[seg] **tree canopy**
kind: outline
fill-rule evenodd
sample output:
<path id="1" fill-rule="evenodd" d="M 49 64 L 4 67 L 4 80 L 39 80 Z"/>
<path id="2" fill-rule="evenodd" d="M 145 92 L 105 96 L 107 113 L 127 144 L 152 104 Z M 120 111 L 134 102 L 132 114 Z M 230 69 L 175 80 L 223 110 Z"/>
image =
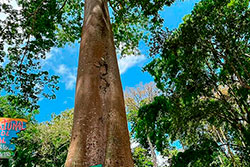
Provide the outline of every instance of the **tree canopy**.
<path id="1" fill-rule="evenodd" d="M 195 7 L 192 13 L 183 18 L 183 22 L 178 28 L 171 31 L 162 27 L 163 20 L 159 14 L 163 7 L 171 5 L 174 1 L 145 0 L 141 1 L 131 0 L 109 0 L 112 27 L 116 47 L 121 50 L 121 56 L 127 56 L 136 52 L 140 41 L 150 42 L 150 54 L 154 60 L 143 69 L 152 75 L 158 87 L 161 91 L 161 95 L 149 100 L 141 99 L 136 104 L 132 101 L 129 118 L 133 122 L 134 134 L 142 146 L 148 147 L 148 137 L 159 153 L 168 154 L 174 150 L 171 160 L 171 166 L 248 166 L 250 161 L 250 113 L 249 109 L 250 73 L 250 15 L 249 0 L 201 0 Z M 0 21 L 0 93 L 4 95 L 0 97 L 0 116 L 9 117 L 25 117 L 32 120 L 38 106 L 37 102 L 42 94 L 48 98 L 55 99 L 55 91 L 59 89 L 58 84 L 59 77 L 52 75 L 46 70 L 42 68 L 42 63 L 46 58 L 46 54 L 54 47 L 62 47 L 80 40 L 82 27 L 84 0 L 18 0 L 19 10 L 6 3 L 0 3 L 0 11 L 6 15 L 6 19 Z M 68 145 L 68 138 L 70 134 L 67 129 L 63 129 L 63 136 L 57 128 L 63 126 L 61 122 L 71 119 L 71 114 L 66 112 L 60 116 L 55 116 L 51 123 L 35 125 L 22 134 L 16 142 L 20 144 L 17 151 L 15 163 L 25 165 L 40 164 L 50 166 L 58 166 L 64 163 L 63 161 L 66 156 L 65 150 Z M 141 147 L 134 151 L 135 159 L 139 164 L 152 165 L 146 151 Z M 170 143 L 177 140 L 183 145 L 183 150 L 177 153 Z M 19 152 L 22 146 L 26 146 L 27 151 Z M 32 148 L 27 141 L 32 141 Z M 48 132 L 52 136 L 45 136 Z M 55 156 L 60 157 L 59 161 Z"/>
<path id="2" fill-rule="evenodd" d="M 199 155 L 199 146 L 209 142 L 212 144 L 210 149 L 215 148 L 214 153 L 219 149 L 231 162 L 233 166 L 243 166 L 248 164 L 250 149 L 249 145 L 250 127 L 249 98 L 250 84 L 249 73 L 250 61 L 249 57 L 250 49 L 250 17 L 249 0 L 240 1 L 236 0 L 203 0 L 195 6 L 191 14 L 184 17 L 184 22 L 176 29 L 172 31 L 160 29 L 154 35 L 154 40 L 151 46 L 151 55 L 156 57 L 144 69 L 153 76 L 158 88 L 163 92 L 163 95 L 156 98 L 152 104 L 146 105 L 140 109 L 139 114 L 143 121 L 138 123 L 138 128 L 142 129 L 146 126 L 150 128 L 152 133 L 151 138 L 156 145 L 158 150 L 161 151 L 169 145 L 167 138 L 173 140 L 180 140 L 187 151 L 191 149 Z M 185 165 L 193 164 L 190 156 Z M 222 163 L 223 156 L 215 156 Z M 186 153 L 178 156 L 179 158 L 190 155 Z M 211 161 L 207 166 L 216 163 Z M 143 131 L 137 135 L 143 136 Z"/>
<path id="3" fill-rule="evenodd" d="M 17 0 L 18 9 L 13 8 L 11 4 L 0 2 L 0 12 L 5 14 L 6 18 L 0 21 L 0 89 L 3 94 L 14 94 L 18 96 L 26 103 L 30 103 L 35 110 L 38 106 L 35 104 L 42 95 L 51 99 L 55 99 L 55 91 L 59 89 L 58 85 L 59 77 L 54 75 L 49 74 L 47 70 L 42 68 L 43 61 L 52 47 L 62 47 L 67 44 L 71 44 L 78 41 L 79 42 L 81 37 L 82 23 L 84 12 L 84 1 L 80 0 L 37 0 L 33 1 L 23 0 Z M 116 47 L 120 49 L 122 56 L 129 55 L 136 52 L 140 40 L 148 41 L 149 32 L 161 25 L 162 21 L 158 13 L 166 5 L 171 5 L 175 0 L 161 1 L 137 1 L 133 0 L 125 1 L 116 1 L 110 0 L 109 3 L 112 10 L 111 19 L 115 40 Z"/>

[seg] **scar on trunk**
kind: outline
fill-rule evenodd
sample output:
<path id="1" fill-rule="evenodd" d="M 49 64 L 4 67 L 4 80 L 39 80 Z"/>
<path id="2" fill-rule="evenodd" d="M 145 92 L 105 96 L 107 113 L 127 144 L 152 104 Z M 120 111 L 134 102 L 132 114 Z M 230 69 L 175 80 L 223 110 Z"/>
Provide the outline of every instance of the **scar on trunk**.
<path id="1" fill-rule="evenodd" d="M 97 68 L 99 68 L 100 75 L 99 73 L 99 75 L 101 80 L 101 84 L 99 88 L 101 89 L 103 93 L 106 93 L 106 90 L 110 85 L 107 80 L 106 77 L 108 73 L 108 64 L 106 63 L 104 58 L 102 57 L 100 61 L 94 64 Z"/>

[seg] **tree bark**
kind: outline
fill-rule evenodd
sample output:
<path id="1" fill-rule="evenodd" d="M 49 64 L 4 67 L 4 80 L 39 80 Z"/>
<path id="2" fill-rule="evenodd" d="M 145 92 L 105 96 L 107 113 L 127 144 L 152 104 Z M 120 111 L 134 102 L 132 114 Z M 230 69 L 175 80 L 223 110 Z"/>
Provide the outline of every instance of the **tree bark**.
<path id="1" fill-rule="evenodd" d="M 155 149 L 149 137 L 150 136 L 147 136 L 147 140 L 150 148 L 151 155 L 153 163 L 153 167 L 158 167 L 156 153 L 155 154 Z"/>
<path id="2" fill-rule="evenodd" d="M 113 35 L 110 22 L 110 17 L 108 11 L 107 0 L 85 0 L 84 22 L 81 41 L 76 88 L 74 116 L 71 142 L 65 166 L 68 167 L 87 167 L 97 165 L 101 165 L 105 167 L 132 167 L 133 163 L 130 146 L 129 136 L 126 117 L 122 88 L 115 50 Z"/>

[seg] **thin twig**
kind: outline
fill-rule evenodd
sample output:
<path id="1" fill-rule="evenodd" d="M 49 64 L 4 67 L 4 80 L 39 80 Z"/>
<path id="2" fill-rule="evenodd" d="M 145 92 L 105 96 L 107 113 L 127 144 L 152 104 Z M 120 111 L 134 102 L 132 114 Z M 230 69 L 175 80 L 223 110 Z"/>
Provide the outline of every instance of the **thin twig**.
<path id="1" fill-rule="evenodd" d="M 42 7 L 42 4 L 46 1 L 44 0 L 43 0 L 34 12 L 29 15 L 28 17 L 31 17 L 32 15 L 32 17 L 37 14 L 38 10 Z"/>
<path id="2" fill-rule="evenodd" d="M 64 8 L 68 0 L 65 0 L 63 4 L 59 10 L 58 9 L 57 14 Z"/>
<path id="3" fill-rule="evenodd" d="M 246 53 L 245 52 L 245 57 L 246 55 L 249 59 L 250 57 L 250 55 Z"/>
<path id="4" fill-rule="evenodd" d="M 117 15 L 119 13 L 111 3 L 110 0 L 107 1 L 109 2 L 111 9 L 112 7 L 112 9 Z"/>

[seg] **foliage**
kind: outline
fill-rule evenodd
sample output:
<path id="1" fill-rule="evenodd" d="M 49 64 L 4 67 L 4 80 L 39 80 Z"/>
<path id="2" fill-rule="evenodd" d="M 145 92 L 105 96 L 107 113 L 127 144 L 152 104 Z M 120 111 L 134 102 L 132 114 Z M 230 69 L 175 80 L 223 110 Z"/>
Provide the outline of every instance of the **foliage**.
<path id="1" fill-rule="evenodd" d="M 132 124 L 132 128 L 134 127 L 137 121 L 138 117 L 138 111 L 142 105 L 143 106 L 144 104 L 148 104 L 150 103 L 155 99 L 153 98 L 159 94 L 159 90 L 157 89 L 155 84 L 152 82 L 144 84 L 140 83 L 136 88 L 126 88 L 125 93 L 125 103 L 127 114 L 128 121 Z M 133 134 L 133 131 L 132 132 Z"/>
<path id="2" fill-rule="evenodd" d="M 9 118 L 19 118 L 26 119 L 30 125 L 36 122 L 35 119 L 35 115 L 39 113 L 37 112 L 39 111 L 35 110 L 30 111 L 30 105 L 25 103 L 23 103 L 22 99 L 19 98 L 19 97 L 12 95 L 8 95 L 10 96 L 1 96 L 0 99 L 0 117 Z M 9 161 L 4 159 L 0 161 L 0 166 L 1 166 L 5 167 L 9 165 Z M 14 138 L 13 140 L 15 140 Z"/>
<path id="3" fill-rule="evenodd" d="M 38 124 L 28 124 L 28 128 L 24 131 L 20 133 L 19 138 L 15 141 L 16 145 L 16 151 L 15 156 L 13 160 L 12 165 L 17 166 L 33 166 L 38 165 L 42 167 L 59 167 L 64 165 L 66 159 L 70 138 L 71 130 L 73 122 L 73 110 L 67 110 L 58 115 L 52 115 L 52 121 Z"/>
<path id="4" fill-rule="evenodd" d="M 34 122 L 28 124 L 27 129 L 19 134 L 19 138 L 14 141 L 16 145 L 16 149 L 15 156 L 11 162 L 11 165 L 16 166 L 25 166 L 32 167 L 36 165 L 43 167 L 57 167 L 64 166 L 65 161 L 67 156 L 68 148 L 70 142 L 71 130 L 73 123 L 73 109 L 67 110 L 58 115 L 52 115 L 52 120 L 47 122 L 38 124 Z M 136 166 L 141 167 L 152 166 L 151 158 L 147 150 L 139 146 L 133 149 L 133 158 Z"/>
<path id="5" fill-rule="evenodd" d="M 20 9 L 14 9 L 12 5 L 5 3 L 0 3 L 0 12 L 6 14 L 6 19 L 0 21 L 0 91 L 6 94 L 14 94 L 20 97 L 25 102 L 31 104 L 34 109 L 38 108 L 36 104 L 41 94 L 48 98 L 55 99 L 55 91 L 59 89 L 57 85 L 58 81 L 58 76 L 50 76 L 48 71 L 42 69 L 42 60 L 46 58 L 46 54 L 50 51 L 52 47 L 63 47 L 65 44 L 80 41 L 81 35 L 84 6 L 84 0 L 37 0 L 33 1 L 23 0 L 16 0 Z M 162 20 L 157 13 L 166 5 L 171 5 L 175 0 L 171 0 L 162 2 L 158 1 L 137 1 L 133 0 L 125 1 L 116 1 L 110 0 L 109 3 L 112 9 L 111 20 L 117 48 L 121 49 L 121 55 L 129 55 L 134 53 L 137 49 L 140 39 L 147 41 L 150 31 L 161 25 Z"/>
<path id="6" fill-rule="evenodd" d="M 164 112 L 164 110 L 168 104 L 165 100 L 165 96 L 160 96 L 155 98 L 156 100 L 154 101 L 150 104 L 142 106 L 139 111 L 138 120 L 135 125 L 136 137 L 140 144 L 141 144 L 145 147 L 149 146 L 148 145 L 147 140 L 147 136 L 144 134 L 148 134 L 151 140 L 155 145 L 157 150 L 163 153 L 163 150 L 167 148 L 169 145 L 170 140 L 169 139 L 165 134 L 170 134 L 170 132 L 173 132 L 170 126 L 171 126 L 171 122 L 167 120 L 170 118 L 166 115 L 157 115 L 158 113 L 162 113 L 167 114 L 167 112 Z"/>
<path id="7" fill-rule="evenodd" d="M 37 113 L 38 115 L 38 110 L 34 110 L 30 111 L 30 104 L 24 103 L 19 97 L 12 95 L 8 95 L 10 96 L 1 96 L 0 99 L 0 117 L 13 118 L 22 118 L 27 119 L 30 123 L 30 121 L 34 121 L 34 117 Z"/>
<path id="8" fill-rule="evenodd" d="M 153 167 L 153 163 L 151 161 L 150 155 L 149 155 L 147 150 L 139 146 L 135 148 L 134 148 L 132 152 L 135 165 L 135 167 Z"/>
<path id="9" fill-rule="evenodd" d="M 217 155 L 218 155 L 219 149 L 216 142 L 215 144 L 215 142 L 208 139 L 202 139 L 200 143 L 197 145 L 192 145 L 184 152 L 179 152 L 172 160 L 172 166 L 175 167 L 180 167 L 187 166 L 198 167 L 202 166 L 204 167 L 217 166 L 220 164 L 213 163 L 214 160 Z"/>
<path id="10" fill-rule="evenodd" d="M 144 84 L 144 86 L 141 82 L 136 88 L 126 88 L 125 93 L 125 104 L 127 113 L 127 117 L 128 121 L 131 126 L 131 128 L 130 135 L 133 140 L 138 141 L 141 139 L 138 139 L 136 134 L 139 133 L 135 127 L 140 120 L 140 117 L 138 117 L 138 112 L 141 106 L 145 105 L 143 104 L 148 104 L 153 101 L 154 97 L 158 95 L 159 91 L 156 87 L 156 85 L 152 82 Z M 144 136 L 146 140 L 146 141 L 142 148 L 146 148 L 150 153 L 153 164 L 153 166 L 158 166 L 156 157 L 155 148 L 155 147 L 150 140 L 148 131 L 144 131 Z"/>
<path id="11" fill-rule="evenodd" d="M 44 8 L 39 5 L 43 4 L 42 1 L 34 1 L 30 2 L 26 1 L 20 1 L 19 4 L 22 7 L 21 10 L 13 9 L 12 6 L 5 3 L 0 3 L 0 11 L 6 15 L 6 19 L 0 22 L 0 59 L 1 63 L 0 68 L 0 91 L 6 94 L 14 94 L 24 101 L 24 103 L 28 103 L 32 105 L 32 108 L 39 108 L 35 104 L 39 98 L 39 96 L 44 89 L 48 89 L 52 91 L 52 93 L 44 93 L 44 96 L 51 98 L 55 98 L 54 91 L 58 89 L 56 85 L 58 82 L 58 76 L 49 76 L 48 72 L 41 69 L 41 64 L 40 59 L 45 59 L 47 53 L 51 47 L 55 46 L 56 36 L 54 33 L 56 27 L 54 22 L 60 19 L 56 13 L 58 7 L 55 3 L 55 1 L 44 2 Z"/>
<path id="12" fill-rule="evenodd" d="M 116 48 L 121 48 L 121 55 L 123 56 L 133 54 L 142 39 L 147 43 L 149 36 L 150 32 L 151 32 L 157 28 L 162 26 L 163 20 L 159 15 L 159 11 L 163 9 L 164 6 L 169 6 L 176 1 L 174 0 L 168 0 L 164 1 L 152 0 L 154 1 L 146 0 L 142 1 L 132 0 L 109 0 L 110 7 L 111 7 L 113 12 L 111 16 L 112 26 L 114 34 Z"/>
<path id="13" fill-rule="evenodd" d="M 213 161 L 208 161 L 211 165 L 220 158 L 220 164 L 224 163 L 224 158 L 230 161 L 230 165 L 235 166 L 249 166 L 250 145 L 249 143 L 250 129 L 249 96 L 250 86 L 249 72 L 250 62 L 249 56 L 250 52 L 250 12 L 248 0 L 203 0 L 197 4 L 191 14 L 184 17 L 184 22 L 180 25 L 178 29 L 171 31 L 158 30 L 154 37 L 151 49 L 151 55 L 157 55 L 152 62 L 148 64 L 145 68 L 154 78 L 158 88 L 163 92 L 163 95 L 156 98 L 153 103 L 143 106 L 139 111 L 139 116 L 141 120 L 137 125 L 138 136 L 144 144 L 146 140 L 144 135 L 146 128 L 150 133 L 150 138 L 160 152 L 169 147 L 169 138 L 171 141 L 180 140 L 186 150 L 183 154 L 180 153 L 177 157 L 188 158 L 186 151 L 206 149 L 198 147 L 204 138 L 215 142 L 220 151 L 215 157 Z M 206 154 L 198 159 L 201 164 L 201 160 L 206 159 Z M 199 155 L 199 151 L 191 151 L 196 154 Z"/>

